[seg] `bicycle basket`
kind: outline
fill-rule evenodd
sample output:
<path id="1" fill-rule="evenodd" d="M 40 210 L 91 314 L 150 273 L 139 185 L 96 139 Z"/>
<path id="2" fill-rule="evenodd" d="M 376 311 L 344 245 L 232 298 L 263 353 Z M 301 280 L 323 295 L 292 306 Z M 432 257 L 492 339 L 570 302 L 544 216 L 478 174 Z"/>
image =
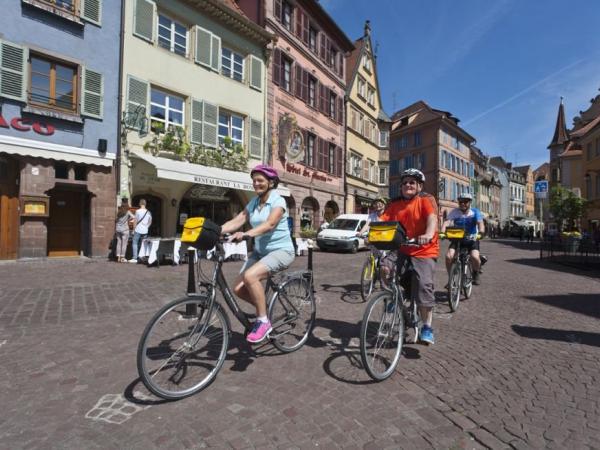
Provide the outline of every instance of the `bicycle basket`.
<path id="1" fill-rule="evenodd" d="M 181 238 L 181 242 L 192 246 L 199 250 L 210 250 L 217 244 L 221 231 L 221 227 L 208 219 L 201 217 L 194 217 L 186 220 Z"/>
<path id="2" fill-rule="evenodd" d="M 370 244 L 380 250 L 392 250 L 397 249 L 405 239 L 406 233 L 404 227 L 398 222 L 393 221 L 391 222 L 371 222 L 368 237 L 369 244 Z"/>
<path id="3" fill-rule="evenodd" d="M 465 236 L 465 230 L 460 228 L 447 228 L 445 233 L 447 238 L 450 239 L 463 239 Z"/>

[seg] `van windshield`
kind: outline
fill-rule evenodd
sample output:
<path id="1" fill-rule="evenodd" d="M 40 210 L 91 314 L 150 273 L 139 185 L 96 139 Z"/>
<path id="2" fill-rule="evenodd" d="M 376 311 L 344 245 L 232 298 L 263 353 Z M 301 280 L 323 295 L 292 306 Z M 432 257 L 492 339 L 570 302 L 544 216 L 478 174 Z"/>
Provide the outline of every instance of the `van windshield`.
<path id="1" fill-rule="evenodd" d="M 356 228 L 358 221 L 359 220 L 345 219 L 335 219 L 330 225 L 328 228 L 329 229 L 354 231 Z"/>

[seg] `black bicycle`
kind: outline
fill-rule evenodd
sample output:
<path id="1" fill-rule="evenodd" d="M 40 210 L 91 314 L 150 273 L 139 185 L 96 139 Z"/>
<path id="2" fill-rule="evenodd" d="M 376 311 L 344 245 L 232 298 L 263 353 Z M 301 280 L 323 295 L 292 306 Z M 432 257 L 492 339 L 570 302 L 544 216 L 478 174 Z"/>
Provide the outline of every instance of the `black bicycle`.
<path id="1" fill-rule="evenodd" d="M 252 327 L 249 317 L 242 311 L 223 274 L 222 267 L 224 260 L 223 239 L 217 243 L 210 260 L 206 258 L 206 253 L 196 254 L 194 250 L 189 250 L 188 257 L 189 264 L 187 296 L 167 304 L 158 311 L 146 326 L 139 343 L 137 353 L 137 365 L 140 378 L 149 391 L 162 398 L 172 400 L 187 397 L 203 389 L 215 379 L 226 358 L 231 330 L 229 318 L 216 297 L 219 290 L 233 314 L 243 326 L 247 335 Z M 273 328 L 268 340 L 281 352 L 292 352 L 302 347 L 307 340 L 314 324 L 316 311 L 312 264 L 312 248 L 308 248 L 308 270 L 279 273 L 277 282 L 271 276 L 266 281 L 265 295 L 268 300 L 268 316 Z M 204 264 L 213 264 L 212 273 L 201 271 Z"/>
<path id="2" fill-rule="evenodd" d="M 461 291 L 466 299 L 469 299 L 472 293 L 473 281 L 472 269 L 470 261 L 470 251 L 468 246 L 464 245 L 465 239 L 465 230 L 460 228 L 447 228 L 445 233 L 442 236 L 456 243 L 455 254 L 449 273 L 448 288 L 448 300 L 451 311 L 455 312 L 458 308 L 461 296 Z"/>

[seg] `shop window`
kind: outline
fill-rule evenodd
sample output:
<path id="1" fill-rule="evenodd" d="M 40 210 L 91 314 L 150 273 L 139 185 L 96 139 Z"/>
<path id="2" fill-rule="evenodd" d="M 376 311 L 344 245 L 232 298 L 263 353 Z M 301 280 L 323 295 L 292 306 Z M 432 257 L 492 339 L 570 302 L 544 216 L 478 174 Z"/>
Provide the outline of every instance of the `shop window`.
<path id="1" fill-rule="evenodd" d="M 234 145 L 238 144 L 243 146 L 244 138 L 244 118 L 241 116 L 221 111 L 219 113 L 219 128 L 218 132 L 219 142 L 222 143 L 226 137 L 230 137 Z"/>
<path id="2" fill-rule="evenodd" d="M 87 167 L 82 165 L 76 165 L 74 169 L 74 174 L 75 180 L 80 181 L 86 181 L 87 179 Z"/>
<path id="3" fill-rule="evenodd" d="M 187 56 L 187 50 L 188 32 L 187 27 L 182 24 L 177 22 L 162 14 L 159 14 L 158 21 L 158 44 L 162 47 L 172 52 L 183 56 Z"/>
<path id="4" fill-rule="evenodd" d="M 151 91 L 151 128 L 153 132 L 158 132 L 165 131 L 170 125 L 178 127 L 183 126 L 184 120 L 184 99 L 180 97 L 152 88 Z"/>
<path id="5" fill-rule="evenodd" d="M 77 84 L 78 70 L 77 66 L 68 64 L 47 58 L 32 54 L 30 58 L 30 71 L 31 75 L 30 98 L 31 104 L 69 112 L 76 112 L 78 103 L 77 92 Z"/>
<path id="6" fill-rule="evenodd" d="M 69 177 L 69 168 L 67 163 L 61 162 L 56 162 L 54 167 L 55 171 L 55 178 L 60 179 L 68 179 Z"/>
<path id="7" fill-rule="evenodd" d="M 221 73 L 225 76 L 233 79 L 237 81 L 241 82 L 243 81 L 244 67 L 244 58 L 242 55 L 235 52 L 229 49 L 223 47 L 221 55 Z"/>

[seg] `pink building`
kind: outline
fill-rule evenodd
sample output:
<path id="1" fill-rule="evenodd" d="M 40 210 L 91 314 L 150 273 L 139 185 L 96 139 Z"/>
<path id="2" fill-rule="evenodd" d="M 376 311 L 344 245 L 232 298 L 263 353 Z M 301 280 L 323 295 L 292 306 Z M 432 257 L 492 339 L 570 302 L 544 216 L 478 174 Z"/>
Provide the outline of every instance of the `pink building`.
<path id="1" fill-rule="evenodd" d="M 344 97 L 346 88 L 345 81 L 345 57 L 354 48 L 353 44 L 316 0 L 300 0 L 292 2 L 287 0 L 242 0 L 238 3 L 245 13 L 278 37 L 271 59 L 268 76 L 268 119 L 270 127 L 270 162 L 282 175 L 281 191 L 286 196 L 295 231 L 306 226 L 317 229 L 324 221 L 329 221 L 343 211 L 345 202 L 344 182 L 345 154 Z"/>

